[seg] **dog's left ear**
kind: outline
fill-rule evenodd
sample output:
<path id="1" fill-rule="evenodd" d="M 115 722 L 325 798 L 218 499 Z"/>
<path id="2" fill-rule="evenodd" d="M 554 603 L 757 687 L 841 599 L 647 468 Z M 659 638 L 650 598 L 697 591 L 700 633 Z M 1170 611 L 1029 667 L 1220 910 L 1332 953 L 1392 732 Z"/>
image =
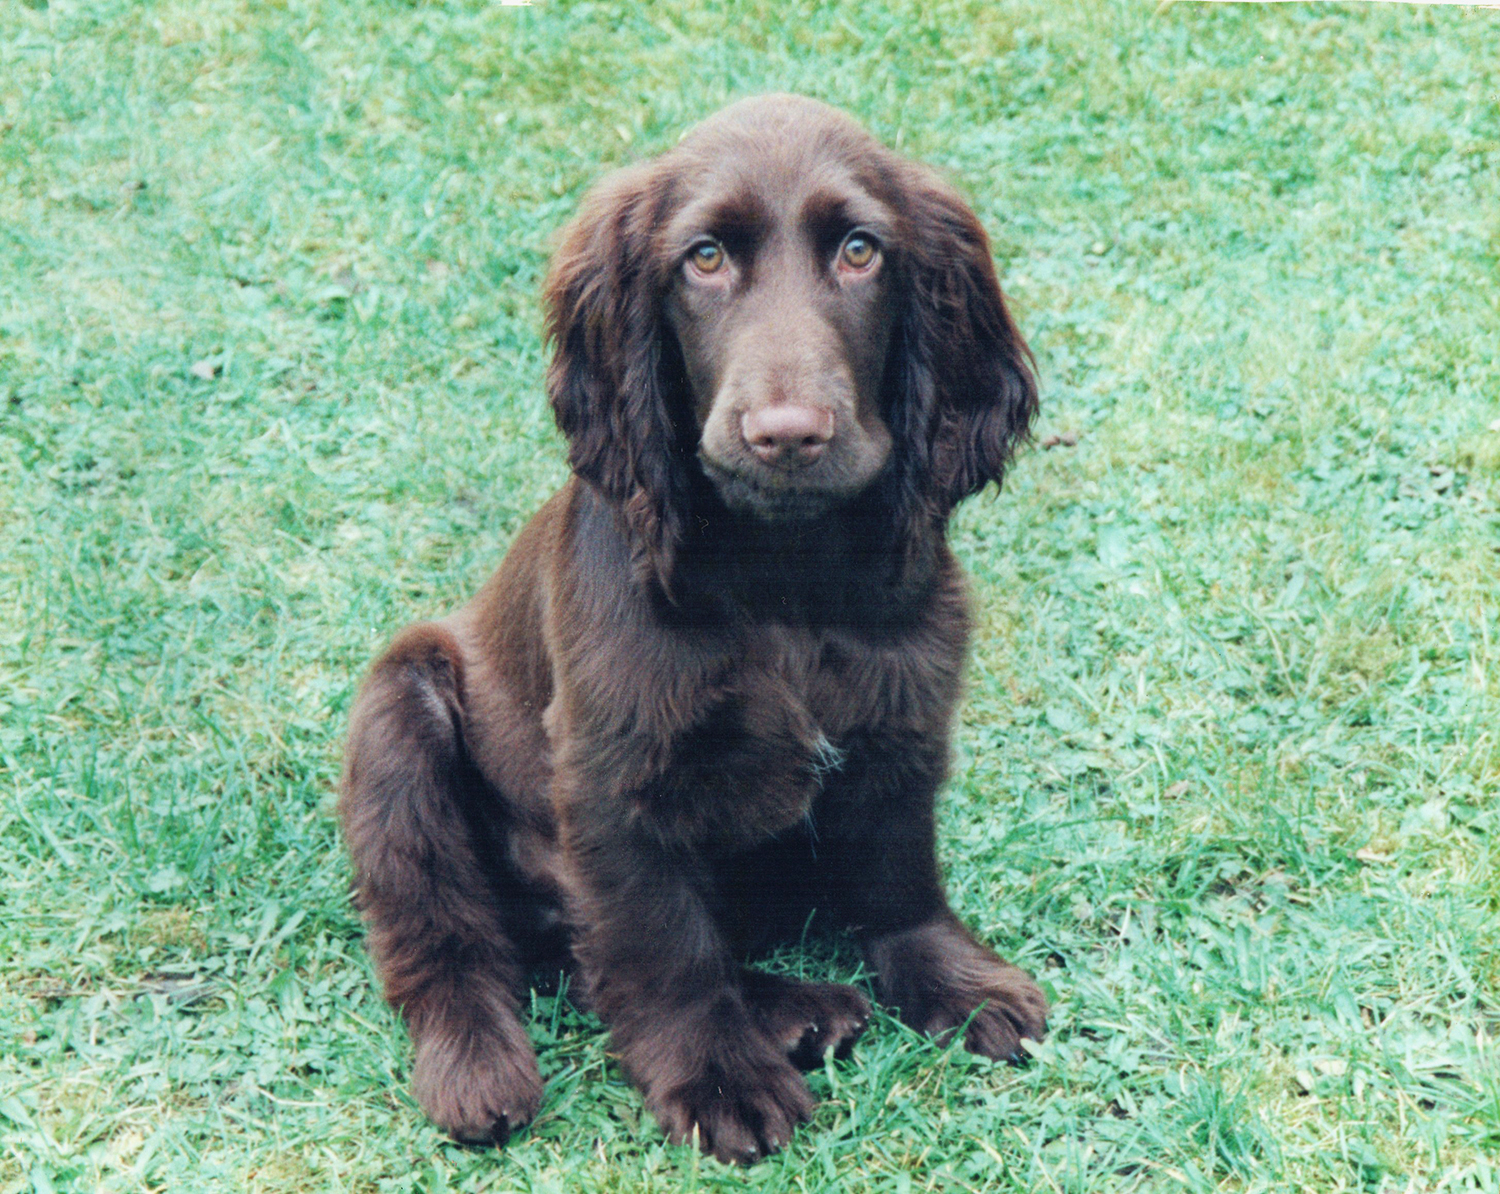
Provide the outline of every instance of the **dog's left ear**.
<path id="1" fill-rule="evenodd" d="M 659 175 L 649 164 L 617 171 L 588 192 L 576 217 L 564 230 L 544 289 L 548 333 L 555 351 L 546 382 L 557 423 L 568 441 L 571 467 L 620 511 L 629 530 L 636 566 L 668 589 L 684 516 L 684 453 L 671 409 L 672 356 L 663 335 L 660 302 L 662 284 L 652 241 L 664 199 Z"/>
<path id="2" fill-rule="evenodd" d="M 1027 436 L 1039 403 L 1033 360 L 1003 301 L 985 231 L 972 210 L 950 186 L 924 167 L 909 165 L 905 205 L 912 221 L 904 254 L 908 285 L 907 306 L 901 321 L 902 358 L 896 383 L 904 391 L 893 405 L 892 417 L 911 424 L 906 443 L 922 443 L 926 476 L 919 486 L 936 506 L 932 513 L 944 519 L 959 501 L 1002 479 L 1015 447 Z"/>

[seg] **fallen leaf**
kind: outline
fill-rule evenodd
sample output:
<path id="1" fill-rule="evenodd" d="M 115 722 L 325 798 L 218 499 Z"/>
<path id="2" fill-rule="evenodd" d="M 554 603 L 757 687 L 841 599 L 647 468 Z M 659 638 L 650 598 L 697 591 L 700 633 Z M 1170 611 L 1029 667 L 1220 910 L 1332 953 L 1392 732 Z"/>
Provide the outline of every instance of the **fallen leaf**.
<path id="1" fill-rule="evenodd" d="M 1041 445 L 1045 450 L 1058 446 L 1072 447 L 1078 443 L 1080 437 L 1077 431 L 1068 431 L 1047 436 L 1041 441 Z"/>
<path id="2" fill-rule="evenodd" d="M 214 997 L 219 993 L 218 984 L 212 981 L 204 981 L 195 975 L 162 975 L 144 975 L 140 984 L 140 993 L 161 996 L 170 1004 L 185 1007 L 192 1006 Z"/>

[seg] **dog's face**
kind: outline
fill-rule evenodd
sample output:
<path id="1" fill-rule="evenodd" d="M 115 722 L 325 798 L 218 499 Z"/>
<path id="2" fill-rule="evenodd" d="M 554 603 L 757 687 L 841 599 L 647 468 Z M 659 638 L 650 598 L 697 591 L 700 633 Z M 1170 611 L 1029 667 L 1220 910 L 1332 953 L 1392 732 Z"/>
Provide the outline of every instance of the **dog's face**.
<path id="1" fill-rule="evenodd" d="M 563 237 L 547 283 L 548 329 L 557 349 L 548 377 L 549 394 L 576 473 L 620 511 L 642 572 L 669 589 L 677 551 L 692 524 L 700 469 L 730 508 L 773 521 L 815 517 L 879 488 L 868 508 L 887 516 L 893 540 L 914 544 L 961 500 L 999 478 L 1036 410 L 1036 388 L 1025 346 L 1005 307 L 983 228 L 969 206 L 937 174 L 888 150 L 848 117 L 813 100 L 783 95 L 743 100 L 700 125 L 659 158 L 619 171 L 591 190 Z"/>
<path id="2" fill-rule="evenodd" d="M 880 474 L 892 452 L 892 435 L 881 413 L 883 379 L 895 321 L 898 217 L 874 192 L 872 145 L 862 132 L 835 123 L 827 135 L 808 137 L 786 101 L 743 106 L 702 128 L 676 152 L 689 160 L 679 174 L 678 203 L 657 244 L 672 265 L 666 319 L 680 346 L 699 434 L 698 459 L 728 506 L 768 517 L 814 515 L 858 495 Z"/>

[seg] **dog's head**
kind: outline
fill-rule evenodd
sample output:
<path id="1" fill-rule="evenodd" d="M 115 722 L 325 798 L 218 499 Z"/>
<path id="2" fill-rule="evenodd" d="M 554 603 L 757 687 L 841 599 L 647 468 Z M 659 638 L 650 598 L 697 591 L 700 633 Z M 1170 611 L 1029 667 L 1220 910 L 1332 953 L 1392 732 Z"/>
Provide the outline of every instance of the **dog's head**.
<path id="1" fill-rule="evenodd" d="M 661 157 L 611 176 L 592 191 L 563 237 L 546 289 L 550 334 L 557 344 L 548 389 L 575 471 L 623 509 L 640 558 L 665 582 L 685 526 L 690 496 L 702 476 L 729 509 L 767 520 L 810 518 L 876 492 L 902 527 L 940 526 L 958 500 L 1001 478 L 1016 442 L 1025 435 L 1037 404 L 1029 354 L 1004 305 L 983 229 L 968 206 L 932 172 L 891 152 L 837 110 L 801 97 L 780 95 L 741 101 L 702 124 Z"/>

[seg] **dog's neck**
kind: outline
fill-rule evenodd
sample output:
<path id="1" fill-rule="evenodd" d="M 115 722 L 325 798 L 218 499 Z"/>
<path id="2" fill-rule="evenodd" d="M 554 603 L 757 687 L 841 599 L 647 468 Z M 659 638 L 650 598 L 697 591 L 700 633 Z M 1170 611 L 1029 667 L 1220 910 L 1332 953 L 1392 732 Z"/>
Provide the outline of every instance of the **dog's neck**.
<path id="1" fill-rule="evenodd" d="M 916 614 L 937 578 L 941 528 L 930 528 L 918 535 L 900 524 L 880 494 L 871 493 L 845 506 L 810 517 L 769 519 L 753 513 L 734 511 L 712 498 L 693 505 L 675 556 L 671 582 L 674 607 L 686 618 L 743 618 L 813 625 L 832 624 L 873 629 L 898 625 Z"/>

